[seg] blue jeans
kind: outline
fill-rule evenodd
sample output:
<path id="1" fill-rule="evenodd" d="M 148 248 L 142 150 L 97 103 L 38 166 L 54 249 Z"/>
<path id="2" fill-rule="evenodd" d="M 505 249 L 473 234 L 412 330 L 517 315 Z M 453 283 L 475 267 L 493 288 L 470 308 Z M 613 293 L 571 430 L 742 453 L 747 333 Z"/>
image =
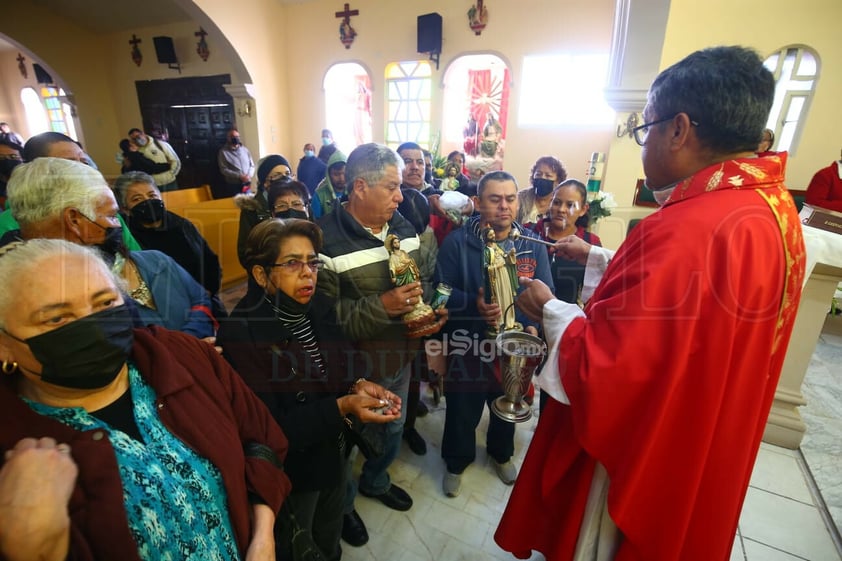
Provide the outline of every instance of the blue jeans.
<path id="1" fill-rule="evenodd" d="M 402 411 L 401 417 L 394 421 L 377 426 L 378 430 L 377 434 L 382 437 L 384 445 L 384 454 L 379 458 L 366 460 L 363 465 L 359 483 L 359 487 L 368 494 L 375 495 L 383 494 L 389 490 L 391 483 L 387 469 L 397 456 L 400 449 L 405 418 L 405 411 Z M 392 377 L 384 377 L 378 381 L 382 386 L 396 394 L 401 398 L 402 406 L 406 403 L 411 375 L 409 362 L 407 363 Z"/>

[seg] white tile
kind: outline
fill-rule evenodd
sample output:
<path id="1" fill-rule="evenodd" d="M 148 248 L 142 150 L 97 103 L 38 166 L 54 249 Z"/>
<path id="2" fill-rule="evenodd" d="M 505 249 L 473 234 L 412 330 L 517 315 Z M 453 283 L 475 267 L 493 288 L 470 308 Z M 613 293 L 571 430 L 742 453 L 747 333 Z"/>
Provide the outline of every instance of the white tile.
<path id="1" fill-rule="evenodd" d="M 750 483 L 751 486 L 760 489 L 799 501 L 810 505 L 814 504 L 811 493 L 797 458 L 793 456 L 780 453 L 776 450 L 761 448 L 758 453 Z"/>
<path id="2" fill-rule="evenodd" d="M 735 538 L 730 555 L 729 561 L 745 561 L 745 555 L 742 542 L 742 539 L 738 531 Z"/>
<path id="3" fill-rule="evenodd" d="M 464 543 L 477 548 L 481 546 L 487 535 L 492 529 L 492 525 L 478 518 L 439 502 L 435 502 L 423 518 L 422 522 L 440 530 Z"/>
<path id="4" fill-rule="evenodd" d="M 838 561 L 839 557 L 829 533 L 817 509 L 796 501 L 754 488 L 749 488 L 741 516 L 739 526 L 744 542 L 751 540 L 812 561 L 827 560 Z"/>
<path id="5" fill-rule="evenodd" d="M 805 558 L 796 556 L 790 554 L 751 540 L 745 539 L 744 544 L 746 555 L 745 557 L 746 561 L 801 561 Z M 810 558 L 811 561 L 819 561 L 818 559 Z"/>

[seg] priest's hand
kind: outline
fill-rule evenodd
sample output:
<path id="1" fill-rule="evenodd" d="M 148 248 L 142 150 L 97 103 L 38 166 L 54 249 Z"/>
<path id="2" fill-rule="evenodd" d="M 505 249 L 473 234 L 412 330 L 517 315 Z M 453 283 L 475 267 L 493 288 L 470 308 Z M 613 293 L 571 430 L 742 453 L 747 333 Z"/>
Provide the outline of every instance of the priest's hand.
<path id="1" fill-rule="evenodd" d="M 549 251 L 555 255 L 562 258 L 575 261 L 582 265 L 586 265 L 592 244 L 589 244 L 582 239 L 575 235 L 570 235 L 558 240 Z"/>
<path id="2" fill-rule="evenodd" d="M 520 278 L 519 283 L 524 289 L 518 296 L 515 302 L 517 307 L 531 320 L 535 322 L 541 322 L 543 318 L 543 309 L 545 304 L 549 301 L 555 298 L 553 293 L 548 286 L 541 281 L 525 278 Z"/>

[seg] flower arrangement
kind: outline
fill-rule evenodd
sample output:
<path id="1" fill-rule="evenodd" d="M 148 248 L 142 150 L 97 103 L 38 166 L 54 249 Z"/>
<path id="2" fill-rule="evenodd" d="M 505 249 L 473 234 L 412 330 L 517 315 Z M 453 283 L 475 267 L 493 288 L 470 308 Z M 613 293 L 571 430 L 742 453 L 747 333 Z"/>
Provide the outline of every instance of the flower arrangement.
<path id="1" fill-rule="evenodd" d="M 433 175 L 440 179 L 445 177 L 445 168 L 447 164 L 447 159 L 440 154 L 441 132 L 439 131 L 434 138 L 430 152 L 432 156 Z"/>
<path id="2" fill-rule="evenodd" d="M 588 214 L 589 218 L 589 225 L 593 226 L 602 218 L 612 215 L 611 209 L 615 208 L 618 206 L 611 193 L 599 191 L 590 195 Z"/>

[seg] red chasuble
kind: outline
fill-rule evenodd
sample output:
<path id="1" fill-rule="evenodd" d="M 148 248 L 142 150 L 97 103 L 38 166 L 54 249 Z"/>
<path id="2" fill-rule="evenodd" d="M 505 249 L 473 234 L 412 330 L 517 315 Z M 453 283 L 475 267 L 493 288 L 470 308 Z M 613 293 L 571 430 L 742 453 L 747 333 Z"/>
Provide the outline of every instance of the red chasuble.
<path id="1" fill-rule="evenodd" d="M 779 377 L 800 296 L 804 272 L 804 247 L 796 209 L 783 183 L 785 154 L 766 158 L 733 160 L 711 166 L 678 184 L 667 203 L 632 230 L 607 269 L 582 318 L 574 319 L 562 336 L 558 365 L 571 405 L 563 405 L 551 399 L 543 412 L 495 539 L 502 548 L 524 559 L 532 549 L 541 551 L 549 561 L 569 561 L 575 548 L 595 461 L 605 465 L 610 482 L 607 507 L 623 538 L 615 560 L 712 561 L 728 559 L 752 469 Z"/>

